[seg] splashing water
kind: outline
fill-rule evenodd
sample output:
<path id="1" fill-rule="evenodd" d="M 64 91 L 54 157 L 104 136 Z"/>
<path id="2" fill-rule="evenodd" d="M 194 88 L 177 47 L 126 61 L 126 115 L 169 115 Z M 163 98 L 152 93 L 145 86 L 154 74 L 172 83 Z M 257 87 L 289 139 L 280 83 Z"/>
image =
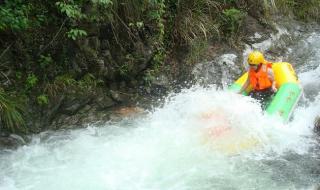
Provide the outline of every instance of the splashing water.
<path id="1" fill-rule="evenodd" d="M 55 133 L 46 138 L 39 136 L 35 137 L 32 145 L 22 147 L 15 151 L 1 154 L 0 189 L 104 189 L 173 189 L 216 189 L 231 188 L 248 189 L 252 188 L 265 189 L 286 189 L 292 187 L 303 187 L 314 184 L 317 178 L 313 178 L 303 166 L 297 163 L 292 163 L 289 159 L 299 159 L 308 153 L 308 148 L 312 147 L 312 141 L 309 130 L 300 129 L 301 125 L 294 125 L 295 121 L 302 122 L 298 116 L 290 125 L 285 125 L 264 115 L 256 102 L 250 98 L 224 91 L 218 91 L 196 87 L 169 97 L 163 107 L 143 117 L 117 124 L 109 124 L 102 128 L 90 127 L 86 129 Z M 228 126 L 244 139 L 255 137 L 255 144 L 249 147 L 241 148 L 231 154 L 215 142 L 221 138 L 230 144 L 238 142 L 232 135 L 219 137 L 206 135 L 207 128 L 219 127 L 219 119 L 211 116 L 211 114 L 222 116 L 228 121 Z M 296 176 L 292 174 L 292 170 L 297 172 Z"/>
<path id="2" fill-rule="evenodd" d="M 35 136 L 31 144 L 12 151 L 7 150 L 0 151 L 0 190 L 30 190 L 55 189 L 134 190 L 195 190 L 218 189 L 313 189 L 320 180 L 319 156 L 317 143 L 312 130 L 313 120 L 319 113 L 320 101 L 319 88 L 311 90 L 313 86 L 319 84 L 313 80 L 320 77 L 319 66 L 306 69 L 302 66 L 298 67 L 300 79 L 308 94 L 306 102 L 298 107 L 294 114 L 294 119 L 287 124 L 283 124 L 276 119 L 263 114 L 258 103 L 249 97 L 245 97 L 223 90 L 218 91 L 213 88 L 204 88 L 197 86 L 177 94 L 173 94 L 167 98 L 163 106 L 141 117 L 129 118 L 117 123 L 106 123 L 104 127 L 91 126 L 85 129 L 45 133 Z M 313 60 L 307 60 L 310 65 L 314 64 Z M 317 41 L 308 38 L 313 44 Z M 319 52 L 314 52 L 320 56 Z"/>

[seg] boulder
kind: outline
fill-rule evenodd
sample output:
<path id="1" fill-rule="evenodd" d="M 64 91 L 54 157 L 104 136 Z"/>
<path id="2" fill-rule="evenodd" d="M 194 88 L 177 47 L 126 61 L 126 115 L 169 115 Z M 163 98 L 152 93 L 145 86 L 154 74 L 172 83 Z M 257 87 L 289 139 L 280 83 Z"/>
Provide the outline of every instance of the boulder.
<path id="1" fill-rule="evenodd" d="M 130 103 L 133 97 L 133 96 L 134 95 L 125 93 L 118 91 L 110 90 L 111 97 L 115 102 L 120 103 Z"/>
<path id="2" fill-rule="evenodd" d="M 107 96 L 102 96 L 104 97 L 98 97 L 95 101 L 97 105 L 97 110 L 104 110 L 113 106 L 116 104 L 113 100 L 113 99 Z"/>
<path id="3" fill-rule="evenodd" d="M 0 136 L 0 149 L 13 149 L 18 148 L 18 147 L 26 144 L 25 140 L 20 136 L 15 134 L 11 134 L 8 136 Z"/>
<path id="4" fill-rule="evenodd" d="M 91 98 L 83 97 L 72 97 L 70 98 L 66 98 L 66 99 L 63 104 L 61 112 L 62 113 L 69 115 L 74 115 L 76 113 L 91 101 Z"/>
<path id="5" fill-rule="evenodd" d="M 219 86 L 224 86 L 233 82 L 233 78 L 230 77 L 235 76 L 239 76 L 241 72 L 240 64 L 236 64 L 240 61 L 237 55 L 233 53 L 227 53 L 217 57 L 210 61 L 207 61 L 196 64 L 192 71 L 192 74 L 197 82 L 203 85 L 209 85 L 213 84 Z"/>
<path id="6" fill-rule="evenodd" d="M 272 33 L 272 30 L 268 29 L 263 25 L 255 18 L 249 15 L 244 19 L 243 27 L 243 31 L 245 31 L 245 35 L 246 34 L 243 39 L 247 44 L 251 44 L 258 43 L 262 42 L 270 38 L 270 34 Z"/>
<path id="7" fill-rule="evenodd" d="M 118 114 L 125 117 L 131 116 L 143 113 L 145 110 L 139 107 L 121 107 L 114 111 L 114 113 Z"/>

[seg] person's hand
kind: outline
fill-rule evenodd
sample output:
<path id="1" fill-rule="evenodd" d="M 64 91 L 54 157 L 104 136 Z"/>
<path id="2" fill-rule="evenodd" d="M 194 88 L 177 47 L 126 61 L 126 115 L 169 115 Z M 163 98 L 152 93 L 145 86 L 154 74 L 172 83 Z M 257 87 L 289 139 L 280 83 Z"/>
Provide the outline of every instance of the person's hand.
<path id="1" fill-rule="evenodd" d="M 275 94 L 277 92 L 277 88 L 274 86 L 272 86 L 272 90 Z"/>

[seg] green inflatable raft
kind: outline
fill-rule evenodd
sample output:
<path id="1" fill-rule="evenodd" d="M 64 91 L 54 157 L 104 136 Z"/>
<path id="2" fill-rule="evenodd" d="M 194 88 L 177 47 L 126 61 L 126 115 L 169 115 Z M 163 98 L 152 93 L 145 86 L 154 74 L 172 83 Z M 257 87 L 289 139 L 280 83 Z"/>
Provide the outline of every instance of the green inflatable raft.
<path id="1" fill-rule="evenodd" d="M 291 64 L 286 62 L 279 62 L 271 64 L 273 69 L 278 90 L 276 94 L 272 98 L 270 102 L 268 102 L 265 112 L 270 115 L 274 115 L 279 116 L 286 122 L 289 120 L 292 113 L 303 92 L 299 81 L 293 68 Z M 248 73 L 245 73 L 235 82 L 231 85 L 229 89 L 235 92 L 239 92 L 239 91 L 244 84 L 248 77 Z M 245 90 L 244 95 L 248 95 L 252 89 L 251 85 Z"/>

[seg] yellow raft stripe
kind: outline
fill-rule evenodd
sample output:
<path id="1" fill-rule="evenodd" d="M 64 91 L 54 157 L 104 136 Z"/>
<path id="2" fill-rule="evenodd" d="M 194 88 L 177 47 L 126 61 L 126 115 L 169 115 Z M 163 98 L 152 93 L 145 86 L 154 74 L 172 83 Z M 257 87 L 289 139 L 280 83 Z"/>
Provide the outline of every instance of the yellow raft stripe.
<path id="1" fill-rule="evenodd" d="M 294 83 L 299 84 L 297 76 L 291 64 L 286 62 L 276 62 L 278 63 L 273 63 L 272 67 L 273 69 L 274 74 L 276 83 L 278 89 L 282 84 L 289 83 Z"/>
<path id="2" fill-rule="evenodd" d="M 242 86 L 245 84 L 245 83 L 248 77 L 248 72 L 245 73 L 234 83 L 239 85 Z M 251 85 L 250 84 L 247 89 L 245 90 L 248 94 L 252 89 Z"/>

